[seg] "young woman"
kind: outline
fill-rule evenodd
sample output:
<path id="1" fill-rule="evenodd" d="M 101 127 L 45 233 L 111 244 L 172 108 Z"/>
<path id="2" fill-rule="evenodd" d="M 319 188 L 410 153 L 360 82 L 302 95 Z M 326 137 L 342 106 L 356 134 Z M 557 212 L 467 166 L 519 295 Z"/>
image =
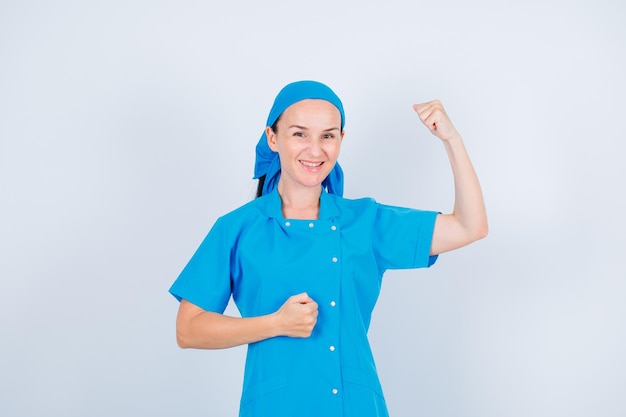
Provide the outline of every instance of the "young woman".
<path id="1" fill-rule="evenodd" d="M 421 121 L 443 142 L 450 160 L 455 184 L 455 205 L 452 213 L 448 214 L 382 205 L 369 198 L 353 200 L 343 199 L 343 174 L 337 160 L 344 135 L 344 113 L 342 103 L 330 88 L 318 82 L 302 81 L 287 85 L 278 95 L 268 117 L 266 129 L 257 146 L 255 178 L 259 178 L 258 198 L 218 219 L 213 227 L 169 291 L 180 301 L 177 323 L 177 342 L 183 348 L 218 349 L 247 344 L 248 348 L 240 410 L 240 417 L 347 416 L 363 417 L 388 416 L 387 410 L 367 337 L 371 314 L 380 290 L 382 275 L 388 269 L 428 267 L 436 261 L 438 254 L 461 247 L 487 235 L 487 219 L 479 183 L 461 138 L 438 101 L 413 106 Z M 232 294 L 242 318 L 222 315 Z"/>

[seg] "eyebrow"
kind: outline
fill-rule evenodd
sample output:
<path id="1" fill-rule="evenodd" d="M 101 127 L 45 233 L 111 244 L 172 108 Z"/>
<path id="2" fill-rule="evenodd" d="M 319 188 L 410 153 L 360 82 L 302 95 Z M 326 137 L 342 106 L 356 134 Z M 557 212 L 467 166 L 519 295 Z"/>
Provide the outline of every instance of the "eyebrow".
<path id="1" fill-rule="evenodd" d="M 309 130 L 308 128 L 303 126 L 297 125 L 292 125 L 288 127 L 290 128 L 294 128 L 302 130 Z M 339 128 L 335 127 L 331 128 L 329 128 L 322 131 L 327 132 L 335 130 L 340 130 Z"/>

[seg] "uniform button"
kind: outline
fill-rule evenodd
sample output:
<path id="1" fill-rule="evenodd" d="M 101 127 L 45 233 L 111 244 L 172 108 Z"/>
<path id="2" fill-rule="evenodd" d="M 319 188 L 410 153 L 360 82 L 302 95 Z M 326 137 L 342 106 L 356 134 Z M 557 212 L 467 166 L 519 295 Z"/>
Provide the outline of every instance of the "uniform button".
<path id="1" fill-rule="evenodd" d="M 291 225 L 289 221 L 287 221 L 286 223 L 285 221 L 285 226 L 288 227 Z"/>
<path id="2" fill-rule="evenodd" d="M 309 223 L 308 227 L 309 225 L 309 228 L 313 228 L 314 227 L 314 223 Z"/>
<path id="3" fill-rule="evenodd" d="M 332 231 L 335 231 L 337 229 L 335 225 L 332 225 L 331 228 Z"/>
<path id="4" fill-rule="evenodd" d="M 338 389 L 334 388 L 333 388 L 331 392 L 332 392 L 333 395 L 336 395 L 338 393 Z"/>
<path id="5" fill-rule="evenodd" d="M 335 307 L 336 306 L 336 302 L 335 301 L 331 301 L 330 304 L 331 307 Z"/>
<path id="6" fill-rule="evenodd" d="M 336 263 L 337 261 L 338 263 L 338 258 L 337 257 L 333 257 L 332 260 L 332 262 Z"/>
<path id="7" fill-rule="evenodd" d="M 335 351 L 335 346 L 332 346 L 332 344 L 329 348 L 330 351 L 333 352 Z"/>

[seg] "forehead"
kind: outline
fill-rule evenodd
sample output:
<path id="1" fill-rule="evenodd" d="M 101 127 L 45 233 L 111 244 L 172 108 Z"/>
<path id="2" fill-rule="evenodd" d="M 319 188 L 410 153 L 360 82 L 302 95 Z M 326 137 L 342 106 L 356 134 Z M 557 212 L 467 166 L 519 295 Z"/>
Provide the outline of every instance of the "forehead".
<path id="1" fill-rule="evenodd" d="M 281 120 L 290 124 L 295 123 L 302 124 L 300 123 L 320 124 L 331 125 L 339 128 L 341 125 L 341 113 L 333 104 L 325 100 L 313 99 L 306 99 L 293 104 L 286 109 L 283 113 Z"/>

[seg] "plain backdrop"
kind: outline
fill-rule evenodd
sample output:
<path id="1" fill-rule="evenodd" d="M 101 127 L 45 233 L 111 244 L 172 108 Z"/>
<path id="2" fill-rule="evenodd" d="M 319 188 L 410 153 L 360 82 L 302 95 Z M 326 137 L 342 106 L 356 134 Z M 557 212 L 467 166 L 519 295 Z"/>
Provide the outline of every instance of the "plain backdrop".
<path id="1" fill-rule="evenodd" d="M 346 197 L 371 196 L 383 203 L 449 212 L 453 204 L 452 178 L 443 146 L 420 123 L 410 105 L 439 98 L 464 138 L 483 187 L 490 221 L 489 238 L 441 257 L 434 268 L 387 273 L 369 334 L 391 416 L 569 417 L 626 415 L 626 310 L 625 223 L 626 4 L 621 1 L 314 1 L 4 1 L 0 1 L 0 384 L 0 416 L 236 416 L 246 347 L 217 351 L 180 350 L 175 343 L 176 302 L 167 291 L 217 217 L 254 198 L 253 151 L 276 93 L 288 82 L 311 78 L 329 84 L 345 102 L 347 124 L 340 161 L 346 173 Z"/>

